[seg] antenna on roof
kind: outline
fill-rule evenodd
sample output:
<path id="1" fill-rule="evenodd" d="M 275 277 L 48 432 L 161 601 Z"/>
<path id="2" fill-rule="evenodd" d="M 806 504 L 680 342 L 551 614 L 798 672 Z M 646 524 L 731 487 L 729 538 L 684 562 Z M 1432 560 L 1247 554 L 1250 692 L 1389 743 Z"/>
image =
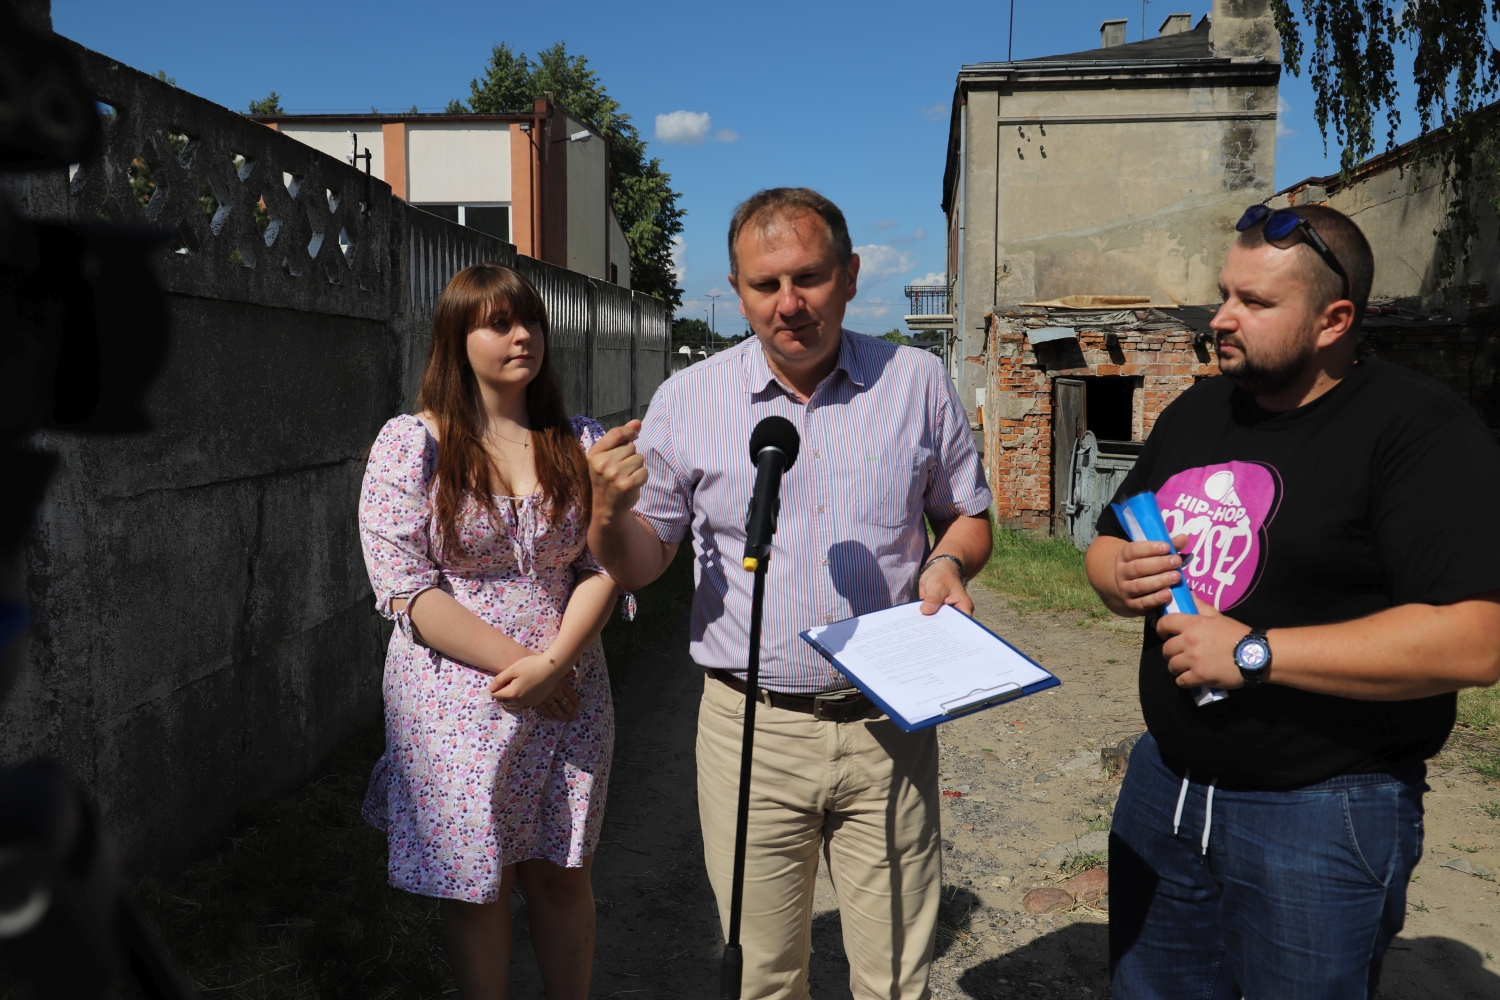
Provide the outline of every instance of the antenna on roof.
<path id="1" fill-rule="evenodd" d="M 1008 42 L 1007 61 L 1013 61 L 1013 40 L 1015 0 L 1011 0 L 1010 5 L 1010 14 L 1008 36 Z"/>

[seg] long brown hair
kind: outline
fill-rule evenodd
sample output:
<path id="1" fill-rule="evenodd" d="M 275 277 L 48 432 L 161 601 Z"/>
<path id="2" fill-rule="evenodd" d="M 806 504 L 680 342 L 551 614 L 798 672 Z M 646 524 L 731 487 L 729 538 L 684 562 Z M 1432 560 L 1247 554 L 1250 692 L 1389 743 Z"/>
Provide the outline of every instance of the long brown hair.
<path id="1" fill-rule="evenodd" d="M 517 323 L 537 323 L 542 330 L 542 360 L 538 372 L 526 388 L 526 404 L 538 487 L 550 506 L 550 521 L 555 527 L 575 505 L 585 521 L 590 514 L 591 492 L 586 457 L 572 428 L 553 367 L 545 305 L 536 289 L 522 274 L 498 264 L 486 263 L 466 267 L 450 280 L 436 305 L 432 343 L 418 398 L 419 406 L 435 416 L 440 436 L 436 472 L 435 515 L 441 550 L 455 556 L 460 553 L 458 520 L 468 499 L 487 511 L 493 525 L 500 521 L 494 498 L 501 476 L 482 441 L 478 384 L 467 355 L 468 333 L 486 325 L 502 331 Z"/>

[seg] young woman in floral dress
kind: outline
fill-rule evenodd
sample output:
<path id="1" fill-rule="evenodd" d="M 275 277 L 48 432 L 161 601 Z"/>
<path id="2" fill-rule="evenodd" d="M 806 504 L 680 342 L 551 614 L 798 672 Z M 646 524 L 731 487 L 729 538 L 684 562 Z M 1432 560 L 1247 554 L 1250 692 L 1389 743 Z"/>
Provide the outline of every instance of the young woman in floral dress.
<path id="1" fill-rule="evenodd" d="M 590 492 L 585 452 L 604 432 L 591 418 L 568 418 L 547 350 L 547 319 L 539 294 L 522 275 L 499 265 L 481 264 L 457 273 L 440 297 L 417 416 L 398 416 L 385 425 L 372 449 L 361 495 L 359 518 L 365 558 L 380 612 L 396 621 L 385 669 L 386 749 L 372 776 L 363 814 L 389 837 L 389 881 L 400 889 L 441 898 L 449 957 L 463 1000 L 500 1000 L 506 996 L 511 943 L 509 897 L 517 879 L 526 894 L 532 939 L 549 999 L 584 1000 L 589 993 L 595 925 L 589 866 L 600 835 L 613 739 L 613 708 L 599 636 L 619 594 L 585 549 Z"/>

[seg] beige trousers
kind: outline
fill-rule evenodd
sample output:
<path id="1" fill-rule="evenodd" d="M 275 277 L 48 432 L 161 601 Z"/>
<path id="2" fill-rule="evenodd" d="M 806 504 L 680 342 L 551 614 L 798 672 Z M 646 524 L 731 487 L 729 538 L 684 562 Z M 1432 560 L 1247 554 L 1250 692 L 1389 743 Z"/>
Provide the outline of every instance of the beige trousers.
<path id="1" fill-rule="evenodd" d="M 743 1000 L 807 1000 L 812 908 L 819 847 L 823 850 L 839 901 L 844 945 L 851 966 L 850 989 L 855 1000 L 926 1000 L 941 889 L 941 847 L 937 747 L 934 729 L 906 734 L 884 716 L 844 723 L 814 720 L 810 715 L 771 707 L 757 704 L 741 939 L 744 956 Z M 745 697 L 709 676 L 701 704 L 697 744 L 698 795 L 708 875 L 718 900 L 724 933 L 728 928 Z"/>

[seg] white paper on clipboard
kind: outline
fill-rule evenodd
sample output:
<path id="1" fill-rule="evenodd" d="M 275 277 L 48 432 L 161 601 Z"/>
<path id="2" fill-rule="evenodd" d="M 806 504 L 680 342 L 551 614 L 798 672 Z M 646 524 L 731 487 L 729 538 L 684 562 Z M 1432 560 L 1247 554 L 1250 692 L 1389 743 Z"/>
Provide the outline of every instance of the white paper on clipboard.
<path id="1" fill-rule="evenodd" d="M 934 718 L 955 716 L 985 704 L 1006 700 L 1032 685 L 1052 680 L 1051 675 L 972 619 L 947 605 L 931 616 L 921 614 L 919 601 L 807 630 L 806 637 L 892 712 L 915 725 Z"/>

